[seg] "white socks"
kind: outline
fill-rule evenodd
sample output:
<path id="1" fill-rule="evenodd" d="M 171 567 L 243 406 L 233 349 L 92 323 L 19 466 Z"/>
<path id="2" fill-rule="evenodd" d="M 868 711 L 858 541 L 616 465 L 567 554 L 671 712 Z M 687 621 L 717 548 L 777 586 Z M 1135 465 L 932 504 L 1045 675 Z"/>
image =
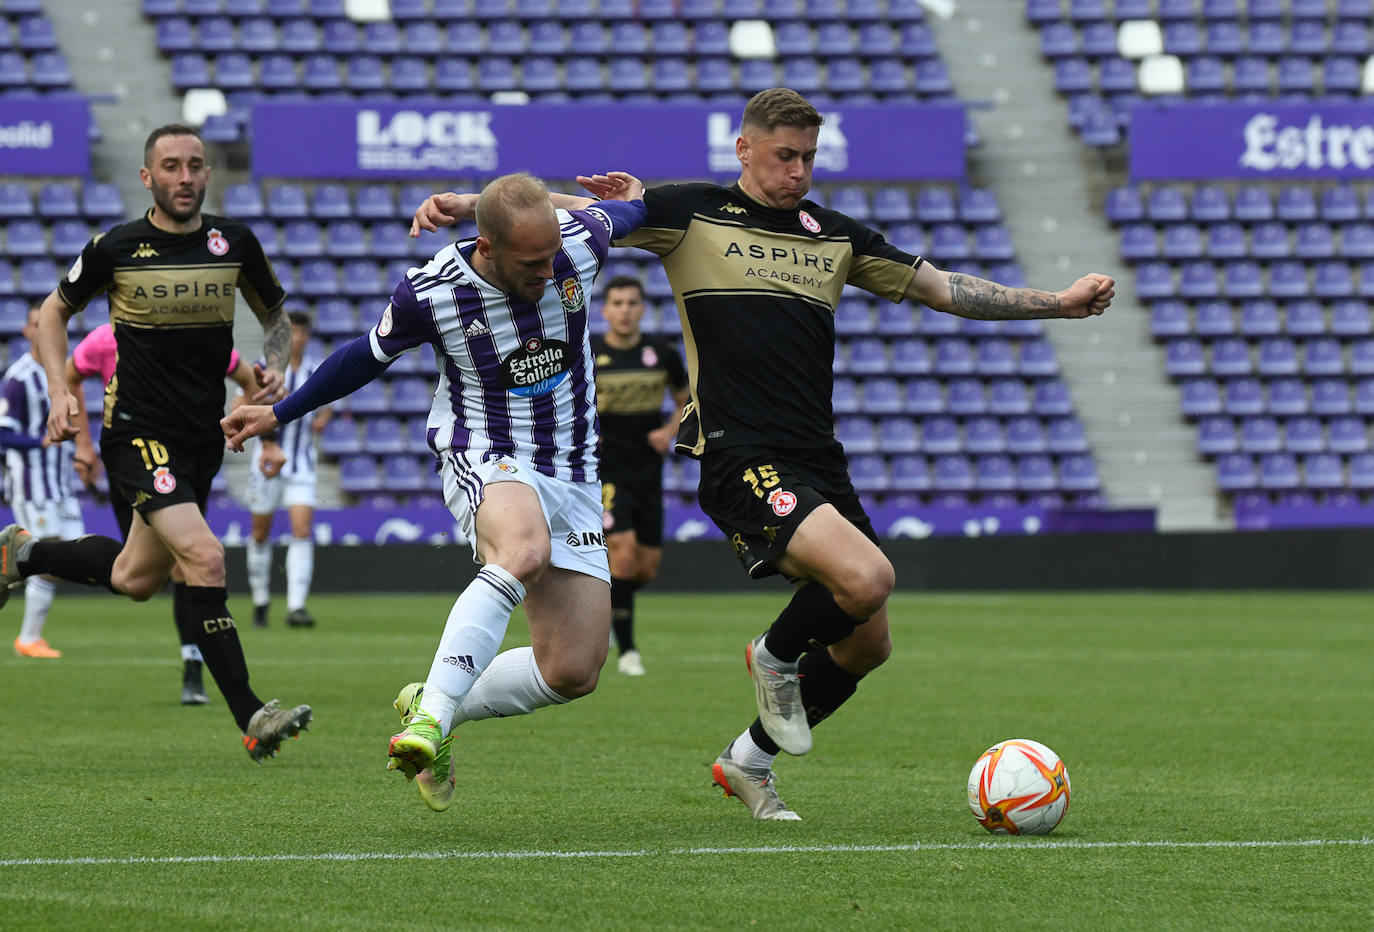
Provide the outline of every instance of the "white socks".
<path id="1" fill-rule="evenodd" d="M 192 661 L 203 662 L 204 658 L 198 646 L 194 644 L 183 644 L 181 647 L 181 654 L 183 661 Z"/>
<path id="2" fill-rule="evenodd" d="M 19 640 L 23 643 L 29 643 L 42 637 L 43 630 L 55 592 L 55 582 L 39 576 L 30 576 L 25 585 L 24 613 Z"/>
<path id="3" fill-rule="evenodd" d="M 531 713 L 542 706 L 568 703 L 570 699 L 557 693 L 548 686 L 541 675 L 531 647 L 526 646 L 507 650 L 494 659 L 459 704 L 453 719 L 454 726 L 463 722 Z"/>
<path id="4" fill-rule="evenodd" d="M 293 538 L 287 546 L 286 561 L 287 589 L 287 611 L 304 610 L 310 589 L 313 576 L 313 538 Z"/>
<path id="5" fill-rule="evenodd" d="M 246 545 L 246 554 L 247 572 L 252 601 L 255 606 L 264 606 L 269 604 L 270 598 L 269 588 L 272 546 L 271 539 L 258 543 L 250 537 Z"/>
<path id="6" fill-rule="evenodd" d="M 459 703 L 492 662 L 504 637 L 512 611 L 525 597 L 525 588 L 514 576 L 498 566 L 488 564 L 480 570 L 476 577 L 460 595 L 452 608 L 426 681 L 420 708 L 440 722 L 446 735 L 450 729 Z"/>
<path id="7" fill-rule="evenodd" d="M 735 739 L 730 750 L 731 759 L 742 768 L 758 770 L 763 769 L 770 770 L 776 755 L 768 753 L 759 748 L 753 739 L 747 727 L 742 735 Z"/>

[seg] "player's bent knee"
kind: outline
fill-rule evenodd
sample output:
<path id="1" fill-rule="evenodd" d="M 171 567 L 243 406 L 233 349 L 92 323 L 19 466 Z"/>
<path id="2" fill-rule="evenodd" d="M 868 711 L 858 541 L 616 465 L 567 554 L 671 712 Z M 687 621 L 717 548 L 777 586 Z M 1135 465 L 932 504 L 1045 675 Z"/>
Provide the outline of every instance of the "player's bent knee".
<path id="1" fill-rule="evenodd" d="M 866 626 L 859 626 L 853 635 L 831 646 L 831 654 L 836 663 L 843 669 L 857 675 L 863 675 L 879 667 L 891 656 L 892 644 L 889 632 L 866 631 Z"/>
<path id="2" fill-rule="evenodd" d="M 585 696 L 595 691 L 599 678 L 599 669 L 592 666 L 569 665 L 557 668 L 545 676 L 545 680 L 549 687 L 562 696 L 570 700 Z"/>

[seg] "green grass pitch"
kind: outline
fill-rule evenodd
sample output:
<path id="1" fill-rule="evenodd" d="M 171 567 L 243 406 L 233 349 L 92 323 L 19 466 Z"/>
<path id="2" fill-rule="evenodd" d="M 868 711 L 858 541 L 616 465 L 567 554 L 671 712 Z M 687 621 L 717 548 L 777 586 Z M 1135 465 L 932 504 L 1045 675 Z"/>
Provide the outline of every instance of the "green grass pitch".
<path id="1" fill-rule="evenodd" d="M 387 738 L 398 728 L 390 703 L 400 684 L 425 676 L 451 598 L 401 595 L 313 598 L 318 629 L 286 630 L 278 602 L 270 629 L 241 631 L 259 695 L 314 705 L 313 728 L 260 768 L 249 761 L 217 690 L 209 708 L 182 708 L 169 598 L 139 606 L 110 597 L 58 594 L 47 632 L 62 661 L 0 660 L 0 929 L 127 929 L 779 929 L 1374 928 L 1374 672 L 1374 627 L 1366 594 L 898 595 L 891 604 L 895 654 L 835 717 L 818 728 L 813 753 L 776 763 L 782 797 L 804 817 L 801 823 L 758 823 L 710 785 L 709 763 L 754 716 L 742 647 L 781 607 L 781 593 L 722 596 L 649 592 L 639 598 L 639 635 L 649 676 L 631 680 L 606 667 L 598 692 L 569 706 L 462 727 L 457 748 L 459 796 L 448 813 L 432 814 L 399 775 L 385 771 Z M 992 838 L 970 817 L 964 800 L 967 772 L 984 747 L 1011 736 L 1039 739 L 1065 758 L 1074 787 L 1069 816 L 1048 838 Z M 23 604 L 17 597 L 3 614 L 15 633 Z M 516 615 L 508 643 L 523 642 L 523 617 Z M 245 598 L 234 599 L 237 617 L 251 617 Z"/>

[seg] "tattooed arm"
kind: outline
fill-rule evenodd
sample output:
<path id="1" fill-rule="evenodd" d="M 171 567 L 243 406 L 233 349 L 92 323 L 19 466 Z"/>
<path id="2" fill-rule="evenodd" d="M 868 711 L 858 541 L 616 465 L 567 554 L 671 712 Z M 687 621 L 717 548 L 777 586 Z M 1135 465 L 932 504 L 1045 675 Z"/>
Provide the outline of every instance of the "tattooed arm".
<path id="1" fill-rule="evenodd" d="M 943 271 L 924 261 L 906 289 L 906 297 L 938 310 L 973 319 L 998 320 L 1044 318 L 1082 318 L 1100 314 L 1109 306 L 1114 295 L 1114 281 L 1109 277 L 1095 273 L 1084 276 L 1061 292 L 1049 292 L 1026 288 L 1015 288 L 962 273 Z"/>
<path id="2" fill-rule="evenodd" d="M 291 327 L 287 313 L 283 308 L 279 307 L 268 314 L 263 324 L 264 330 L 263 355 L 267 365 L 254 365 L 254 375 L 260 388 L 249 400 L 256 404 L 276 402 L 284 396 L 284 372 L 289 359 L 291 343 Z"/>

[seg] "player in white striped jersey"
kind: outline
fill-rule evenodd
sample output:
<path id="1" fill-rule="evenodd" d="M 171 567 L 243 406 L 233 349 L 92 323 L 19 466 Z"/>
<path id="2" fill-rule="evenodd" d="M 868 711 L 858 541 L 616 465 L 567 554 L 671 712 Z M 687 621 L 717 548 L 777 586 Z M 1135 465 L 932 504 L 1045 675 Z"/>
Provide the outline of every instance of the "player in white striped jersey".
<path id="1" fill-rule="evenodd" d="M 265 627 L 268 622 L 272 545 L 270 538 L 274 514 L 284 506 L 289 516 L 291 536 L 286 555 L 287 597 L 287 625 L 294 627 L 311 627 L 316 623 L 305 607 L 313 575 L 313 513 L 316 502 L 317 454 L 315 438 L 329 420 L 330 410 L 309 411 L 298 419 L 282 426 L 276 439 L 286 460 L 282 463 L 275 454 L 277 448 L 265 449 L 260 438 L 255 438 L 250 449 L 250 470 L 245 499 L 253 519 L 246 549 L 248 578 L 254 609 L 254 626 Z M 287 393 L 301 386 L 316 370 L 318 361 L 305 354 L 311 331 L 311 319 L 305 311 L 291 311 L 291 352 L 284 378 Z"/>
<path id="2" fill-rule="evenodd" d="M 33 348 L 7 368 L 0 391 L 0 446 L 5 449 L 4 493 L 19 524 L 29 529 L 36 539 L 78 538 L 85 533 L 80 507 L 72 488 L 74 445 L 70 442 L 51 444 L 46 438 L 49 403 L 46 373 Z M 55 578 L 45 575 L 32 575 L 25 583 L 25 610 L 20 633 L 13 644 L 17 655 L 50 659 L 62 656 L 42 636 L 55 591 Z M 22 333 L 32 344 L 37 335 L 39 307 L 30 308 Z"/>
<path id="3" fill-rule="evenodd" d="M 439 459 L 446 501 L 483 567 L 454 604 L 425 683 L 406 686 L 396 700 L 407 727 L 389 742 L 390 767 L 418 779 L 421 796 L 433 810 L 447 809 L 455 792 L 451 756 L 452 728 L 466 721 L 528 713 L 591 693 L 606 656 L 610 631 L 609 571 L 602 527 L 594 380 L 586 297 L 606 257 L 610 240 L 637 228 L 643 220 L 642 183 L 618 172 L 612 198 L 583 210 L 554 211 L 542 181 L 523 173 L 496 178 L 474 202 L 479 236 L 443 249 L 424 268 L 410 270 L 372 331 L 329 357 L 303 387 L 275 406 L 244 406 L 222 422 L 230 448 L 363 386 L 405 351 L 427 343 L 435 347 L 440 376 L 428 422 L 429 443 Z M 497 654 L 513 609 L 523 602 L 532 645 Z"/>

